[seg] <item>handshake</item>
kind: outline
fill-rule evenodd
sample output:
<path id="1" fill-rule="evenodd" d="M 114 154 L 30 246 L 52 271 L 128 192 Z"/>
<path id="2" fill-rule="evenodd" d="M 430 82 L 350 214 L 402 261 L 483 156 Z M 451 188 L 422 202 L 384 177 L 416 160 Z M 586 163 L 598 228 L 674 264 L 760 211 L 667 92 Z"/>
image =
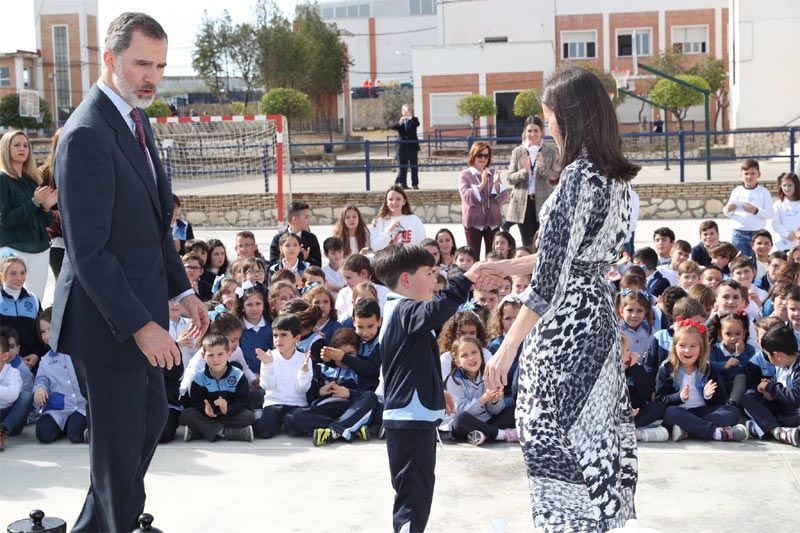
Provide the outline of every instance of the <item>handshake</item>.
<path id="1" fill-rule="evenodd" d="M 483 291 L 497 289 L 503 284 L 506 274 L 492 264 L 492 262 L 477 262 L 464 274 L 474 284 L 474 288 L 479 291 Z"/>

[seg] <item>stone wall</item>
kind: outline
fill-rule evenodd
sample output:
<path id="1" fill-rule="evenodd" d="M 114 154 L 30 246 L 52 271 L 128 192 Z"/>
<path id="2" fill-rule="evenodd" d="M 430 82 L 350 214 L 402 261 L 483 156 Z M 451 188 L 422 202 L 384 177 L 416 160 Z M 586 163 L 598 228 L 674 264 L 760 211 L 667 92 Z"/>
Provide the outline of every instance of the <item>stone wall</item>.
<path id="1" fill-rule="evenodd" d="M 640 219 L 694 219 L 698 220 L 721 217 L 723 208 L 733 187 L 733 183 L 705 183 L 646 185 L 634 186 L 640 198 Z M 182 196 L 182 213 L 195 226 L 223 226 L 241 228 L 273 227 L 277 224 L 276 207 L 276 196 L 272 194 L 241 194 L 243 195 Z M 355 204 L 369 221 L 375 216 L 383 200 L 383 192 L 357 193 L 298 193 L 293 195 L 293 200 L 308 203 L 312 211 L 312 224 L 327 225 L 335 223 L 341 210 L 348 205 Z M 409 191 L 409 199 L 415 213 L 426 223 L 439 224 L 461 222 L 461 203 L 457 190 Z M 775 184 L 771 182 L 764 185 L 776 196 Z"/>
<path id="2" fill-rule="evenodd" d="M 740 157 L 755 156 L 763 156 L 777 154 L 789 148 L 789 132 L 785 131 L 766 132 L 762 131 L 758 132 L 743 132 L 740 130 L 734 135 L 732 135 L 732 143 L 736 150 L 736 154 Z M 796 143 L 798 139 L 796 136 Z"/>
<path id="3" fill-rule="evenodd" d="M 383 98 L 358 98 L 352 100 L 352 124 L 354 129 L 381 129 L 386 127 L 383 117 Z"/>

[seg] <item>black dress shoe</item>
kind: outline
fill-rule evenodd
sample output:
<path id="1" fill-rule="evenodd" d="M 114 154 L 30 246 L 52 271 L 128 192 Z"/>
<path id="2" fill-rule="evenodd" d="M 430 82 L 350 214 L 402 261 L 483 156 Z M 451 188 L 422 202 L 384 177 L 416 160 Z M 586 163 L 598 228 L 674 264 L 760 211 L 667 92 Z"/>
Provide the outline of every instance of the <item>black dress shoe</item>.
<path id="1" fill-rule="evenodd" d="M 419 190 L 419 186 L 415 185 L 411 187 L 415 190 Z"/>

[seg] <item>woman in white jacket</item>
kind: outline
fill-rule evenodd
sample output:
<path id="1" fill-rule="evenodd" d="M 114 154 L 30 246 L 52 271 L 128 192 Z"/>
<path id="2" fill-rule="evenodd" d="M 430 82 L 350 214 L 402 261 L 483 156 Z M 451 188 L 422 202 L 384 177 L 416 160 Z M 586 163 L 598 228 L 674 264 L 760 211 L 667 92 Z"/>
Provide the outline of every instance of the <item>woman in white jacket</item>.
<path id="1" fill-rule="evenodd" d="M 775 245 L 775 249 L 781 251 L 787 251 L 795 246 L 795 232 L 800 226 L 800 181 L 796 173 L 784 172 L 778 178 L 778 194 L 779 200 L 774 203 L 774 217 L 772 221 L 772 228 L 781 238 Z"/>
<path id="2" fill-rule="evenodd" d="M 418 216 L 413 214 L 406 193 L 402 187 L 395 184 L 388 189 L 378 214 L 372 223 L 373 227 L 370 231 L 370 245 L 373 252 L 377 252 L 390 244 L 398 243 L 405 244 L 418 244 L 426 238 L 424 225 Z"/>

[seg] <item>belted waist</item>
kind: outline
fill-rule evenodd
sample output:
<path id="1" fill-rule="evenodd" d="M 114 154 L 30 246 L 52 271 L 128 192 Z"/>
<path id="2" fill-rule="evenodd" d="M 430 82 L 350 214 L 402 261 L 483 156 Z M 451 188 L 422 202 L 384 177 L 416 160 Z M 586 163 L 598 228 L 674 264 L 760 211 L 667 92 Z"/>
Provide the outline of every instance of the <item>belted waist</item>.
<path id="1" fill-rule="evenodd" d="M 606 262 L 590 262 L 578 260 L 573 260 L 570 271 L 573 274 L 592 276 L 596 276 L 602 274 L 606 266 Z"/>

